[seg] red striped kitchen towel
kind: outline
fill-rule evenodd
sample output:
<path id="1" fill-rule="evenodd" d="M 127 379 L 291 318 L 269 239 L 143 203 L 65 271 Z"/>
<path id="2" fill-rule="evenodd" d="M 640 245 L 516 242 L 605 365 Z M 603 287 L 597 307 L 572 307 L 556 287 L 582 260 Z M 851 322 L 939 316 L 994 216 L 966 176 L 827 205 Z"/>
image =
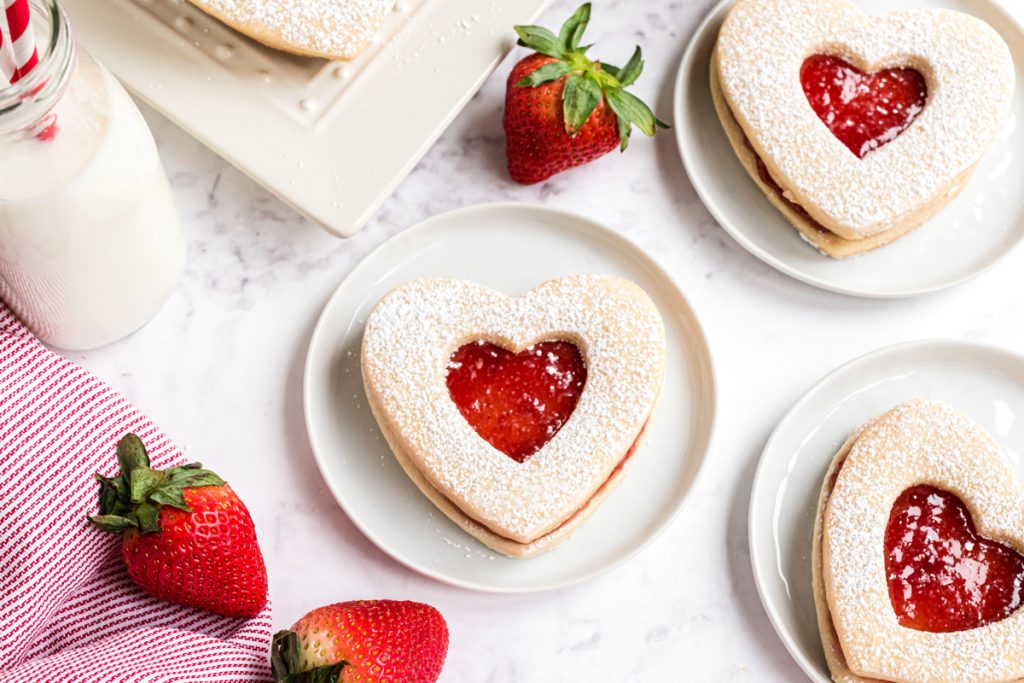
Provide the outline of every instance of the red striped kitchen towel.
<path id="1" fill-rule="evenodd" d="M 114 446 L 125 432 L 136 432 L 146 444 L 155 467 L 184 463 L 184 456 L 154 424 L 120 394 L 76 365 L 44 348 L 0 301 L 0 625 L 0 680 L 24 683 L 43 681 L 121 682 L 270 681 L 268 658 L 271 635 L 270 606 L 252 620 L 232 619 L 166 603 L 146 595 L 128 576 L 119 553 L 119 539 L 87 525 L 85 516 L 96 511 L 98 489 L 92 475 L 98 471 L 111 476 L 117 469 Z"/>

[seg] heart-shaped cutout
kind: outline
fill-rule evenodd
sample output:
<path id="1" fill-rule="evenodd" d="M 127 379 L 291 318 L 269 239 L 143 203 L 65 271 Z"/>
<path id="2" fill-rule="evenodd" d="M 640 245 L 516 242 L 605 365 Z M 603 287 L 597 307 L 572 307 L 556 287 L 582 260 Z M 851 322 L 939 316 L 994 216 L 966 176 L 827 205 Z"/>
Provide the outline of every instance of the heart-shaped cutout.
<path id="1" fill-rule="evenodd" d="M 824 478 L 815 526 L 812 559 L 814 596 L 825 655 L 834 680 L 847 683 L 876 682 L 966 681 L 990 683 L 1024 679 L 1024 610 L 1019 609 L 1024 572 L 1024 492 L 1008 459 L 985 429 L 952 407 L 937 401 L 914 400 L 899 405 L 862 426 L 841 446 Z"/>
<path id="2" fill-rule="evenodd" d="M 554 437 L 575 409 L 586 382 L 586 368 L 583 358 L 575 344 L 565 341 L 546 341 L 535 344 L 517 353 L 488 342 L 480 341 L 464 345 L 453 353 L 449 362 L 446 383 L 451 397 L 465 419 L 482 438 L 517 462 L 522 463 Z"/>
<path id="3" fill-rule="evenodd" d="M 890 598 L 900 624 L 908 628 L 932 632 L 964 631 L 1005 619 L 1020 607 L 1024 585 L 1024 557 L 1007 546 L 984 539 L 977 534 L 970 513 L 957 496 L 929 485 L 918 485 L 905 490 L 893 505 L 885 537 L 885 556 Z"/>
<path id="4" fill-rule="evenodd" d="M 720 30 L 711 65 L 712 94 L 731 144 L 750 174 L 756 176 L 756 165 L 742 146 L 745 135 L 788 201 L 802 207 L 818 224 L 843 240 L 857 241 L 883 235 L 865 247 L 880 246 L 920 225 L 958 193 L 1009 117 L 1015 74 L 1011 51 L 997 32 L 983 21 L 959 12 L 935 9 L 906 10 L 882 16 L 867 15 L 847 0 L 737 0 Z M 871 94 L 879 85 L 897 99 L 884 116 Z M 800 231 L 817 245 L 812 230 Z M 785 214 L 800 229 L 801 218 Z M 861 253 L 849 248 L 828 253 Z M 812 87 L 809 99 L 803 80 Z"/>
<path id="5" fill-rule="evenodd" d="M 924 108 L 927 98 L 927 84 L 922 74 L 913 68 L 890 68 L 867 74 L 839 57 L 818 54 L 807 58 L 801 67 L 800 78 L 804 93 L 813 110 L 834 135 L 859 158 L 894 140 L 909 126 Z"/>
<path id="6" fill-rule="evenodd" d="M 624 476 L 658 398 L 665 373 L 665 328 L 656 307 L 644 291 L 623 278 L 588 275 L 549 280 L 516 299 L 471 282 L 431 279 L 408 282 L 382 298 L 367 319 L 360 362 L 369 405 L 400 465 L 425 495 L 458 525 L 493 549 L 515 557 L 527 557 L 556 547 L 593 513 Z M 551 419 L 538 419 L 541 411 Z"/>

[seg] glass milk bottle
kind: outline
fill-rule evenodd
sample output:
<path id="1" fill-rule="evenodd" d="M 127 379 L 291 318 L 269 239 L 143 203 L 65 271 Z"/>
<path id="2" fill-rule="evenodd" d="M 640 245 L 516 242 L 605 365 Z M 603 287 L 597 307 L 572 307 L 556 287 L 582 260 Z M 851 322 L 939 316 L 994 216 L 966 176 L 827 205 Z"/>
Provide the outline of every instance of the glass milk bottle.
<path id="1" fill-rule="evenodd" d="M 66 16 L 55 0 L 32 0 L 31 7 L 40 63 L 14 85 L 0 89 L 0 297 L 42 341 L 64 349 L 90 349 L 122 338 L 147 322 L 167 299 L 182 272 L 186 249 L 167 180 L 150 131 L 132 100 L 106 69 L 77 47 Z"/>

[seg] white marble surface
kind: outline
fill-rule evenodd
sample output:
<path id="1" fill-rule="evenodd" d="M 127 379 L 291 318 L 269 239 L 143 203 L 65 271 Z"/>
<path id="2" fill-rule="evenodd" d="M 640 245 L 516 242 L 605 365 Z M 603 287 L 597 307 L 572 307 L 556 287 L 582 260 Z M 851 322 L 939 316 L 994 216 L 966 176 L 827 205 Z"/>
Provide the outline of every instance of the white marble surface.
<path id="1" fill-rule="evenodd" d="M 70 355 L 132 398 L 190 452 L 229 478 L 253 512 L 269 567 L 276 626 L 285 627 L 309 608 L 333 601 L 377 597 L 420 599 L 441 608 L 451 627 L 451 645 L 443 681 L 639 680 L 760 681 L 802 679 L 762 611 L 751 576 L 747 547 L 747 500 L 756 461 L 772 426 L 811 382 L 846 359 L 890 343 L 924 337 L 965 338 L 1024 349 L 1024 310 L 1020 296 L 1024 249 L 1019 249 L 994 271 L 954 290 L 915 300 L 887 302 L 860 300 L 819 291 L 777 273 L 740 249 L 709 217 L 687 182 L 671 132 L 651 141 L 637 134 L 626 156 L 616 154 L 535 187 L 518 187 L 506 177 L 500 120 L 504 79 L 512 65 L 508 59 L 359 236 L 345 242 L 332 239 L 153 111 L 143 108 L 160 146 L 183 218 L 190 251 L 184 281 L 158 317 L 135 335 L 102 350 Z M 430 215 L 463 205 L 494 200 L 536 201 L 585 213 L 621 230 L 673 268 L 705 325 L 717 364 L 721 402 L 717 436 L 703 477 L 685 512 L 656 543 L 624 567 L 595 580 L 554 593 L 508 597 L 467 592 L 418 576 L 384 555 L 355 529 L 330 496 L 314 464 L 301 416 L 301 369 L 312 326 L 332 289 L 367 252 L 393 234 Z M 687 39 L 710 3 L 705 0 L 637 3 L 622 0 L 596 3 L 589 39 L 600 41 L 595 53 L 622 60 L 637 41 L 643 44 L 648 66 L 636 89 L 665 117 L 670 117 L 672 80 Z M 571 10 L 570 3 L 558 2 L 543 19 L 555 25 Z"/>

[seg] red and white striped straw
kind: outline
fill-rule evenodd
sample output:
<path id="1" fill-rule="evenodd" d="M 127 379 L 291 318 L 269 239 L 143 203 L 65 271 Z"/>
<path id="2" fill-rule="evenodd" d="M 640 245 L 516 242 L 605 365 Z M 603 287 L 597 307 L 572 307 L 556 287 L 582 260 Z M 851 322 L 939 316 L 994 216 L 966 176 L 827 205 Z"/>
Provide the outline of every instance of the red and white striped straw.
<path id="1" fill-rule="evenodd" d="M 35 36 L 30 25 L 31 17 L 28 0 L 4 0 L 7 23 L 15 61 L 15 70 L 12 74 L 10 80 L 12 84 L 24 77 L 37 65 L 39 60 L 35 42 Z"/>
<path id="2" fill-rule="evenodd" d="M 12 77 L 16 72 L 15 62 L 5 18 L 0 14 L 0 77 L 7 82 L 2 85 L 9 84 Z"/>
<path id="3" fill-rule="evenodd" d="M 6 29 L 6 22 L 0 25 L 0 75 L 9 80 L 8 74 L 11 73 L 7 68 L 6 59 L 7 53 L 9 48 L 8 41 L 5 41 L 4 36 Z"/>

